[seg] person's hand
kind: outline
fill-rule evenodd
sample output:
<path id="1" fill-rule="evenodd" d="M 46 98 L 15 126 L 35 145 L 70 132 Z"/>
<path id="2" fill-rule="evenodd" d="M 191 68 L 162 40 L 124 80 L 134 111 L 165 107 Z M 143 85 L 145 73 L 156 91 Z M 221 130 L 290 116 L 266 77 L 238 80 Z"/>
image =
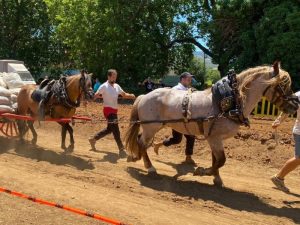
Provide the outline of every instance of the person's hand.
<path id="1" fill-rule="evenodd" d="M 135 99 L 136 98 L 134 94 L 130 94 L 130 98 Z"/>
<path id="2" fill-rule="evenodd" d="M 279 120 L 275 120 L 272 124 L 272 128 L 275 129 L 280 125 L 280 121 Z"/>
<path id="3" fill-rule="evenodd" d="M 97 100 L 100 96 L 101 95 L 96 94 L 93 96 L 93 100 Z"/>

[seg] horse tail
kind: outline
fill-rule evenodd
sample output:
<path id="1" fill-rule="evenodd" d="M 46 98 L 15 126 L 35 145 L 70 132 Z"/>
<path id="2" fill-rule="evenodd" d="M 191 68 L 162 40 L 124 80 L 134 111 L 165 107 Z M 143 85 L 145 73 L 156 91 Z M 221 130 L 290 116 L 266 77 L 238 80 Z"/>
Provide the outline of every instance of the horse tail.
<path id="1" fill-rule="evenodd" d="M 144 95 L 140 95 L 134 102 L 130 117 L 130 123 L 129 127 L 126 132 L 124 140 L 125 140 L 125 147 L 129 154 L 133 157 L 137 157 L 139 156 L 139 152 L 138 139 L 140 129 L 140 125 L 137 121 L 139 120 L 138 111 L 138 105 L 143 96 Z"/>

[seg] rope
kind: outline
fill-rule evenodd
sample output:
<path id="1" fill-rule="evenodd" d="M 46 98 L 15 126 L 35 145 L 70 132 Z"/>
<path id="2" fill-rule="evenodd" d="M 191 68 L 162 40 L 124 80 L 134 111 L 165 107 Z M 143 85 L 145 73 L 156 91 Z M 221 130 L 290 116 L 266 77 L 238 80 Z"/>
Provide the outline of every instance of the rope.
<path id="1" fill-rule="evenodd" d="M 102 122 L 106 122 L 110 124 L 122 123 L 137 124 L 147 124 L 160 123 L 164 124 L 171 123 L 182 123 L 197 122 L 201 122 L 213 120 L 219 117 L 210 116 L 212 117 L 203 117 L 190 119 L 186 120 L 183 118 L 178 119 L 160 120 L 149 120 L 143 121 L 137 120 L 133 121 L 129 120 L 122 120 L 118 119 L 111 121 L 106 120 L 108 119 L 102 118 L 98 119 L 94 119 L 88 120 L 93 123 Z"/>
<path id="2" fill-rule="evenodd" d="M 29 200 L 33 202 L 37 203 L 51 207 L 54 207 L 68 211 L 73 213 L 76 214 L 88 217 L 105 222 L 109 224 L 118 225 L 126 225 L 126 224 L 117 220 L 116 220 L 102 216 L 103 215 L 96 214 L 79 209 L 71 207 L 66 205 L 62 205 L 58 203 L 51 202 L 41 199 L 40 199 L 30 196 L 14 191 L 12 191 L 8 189 L 0 187 L 0 192 L 9 194 L 14 196 L 17 197 Z"/>

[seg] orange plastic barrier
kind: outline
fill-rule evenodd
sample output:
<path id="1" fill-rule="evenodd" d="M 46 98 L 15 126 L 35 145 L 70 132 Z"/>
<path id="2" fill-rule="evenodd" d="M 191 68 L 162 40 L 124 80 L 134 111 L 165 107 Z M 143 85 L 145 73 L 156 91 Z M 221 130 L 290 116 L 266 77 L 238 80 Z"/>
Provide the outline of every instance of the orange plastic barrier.
<path id="1" fill-rule="evenodd" d="M 70 212 L 84 216 L 90 217 L 110 224 L 117 225 L 126 225 L 125 223 L 112 219 L 102 216 L 98 214 L 90 213 L 80 209 L 70 207 L 70 206 L 63 205 L 56 203 L 50 202 L 45 200 L 32 197 L 21 193 L 0 187 L 0 192 L 6 193 L 17 197 L 29 200 L 33 202 L 52 207 L 63 209 Z"/>

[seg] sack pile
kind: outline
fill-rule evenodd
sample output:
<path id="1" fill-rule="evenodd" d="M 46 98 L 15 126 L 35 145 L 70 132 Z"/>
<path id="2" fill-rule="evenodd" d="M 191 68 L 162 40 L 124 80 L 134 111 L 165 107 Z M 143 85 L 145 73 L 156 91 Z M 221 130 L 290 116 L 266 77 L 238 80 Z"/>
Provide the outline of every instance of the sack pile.
<path id="1" fill-rule="evenodd" d="M 24 84 L 20 77 L 17 73 L 0 73 L 0 113 L 14 113 L 17 108 L 17 97 L 21 88 Z"/>

